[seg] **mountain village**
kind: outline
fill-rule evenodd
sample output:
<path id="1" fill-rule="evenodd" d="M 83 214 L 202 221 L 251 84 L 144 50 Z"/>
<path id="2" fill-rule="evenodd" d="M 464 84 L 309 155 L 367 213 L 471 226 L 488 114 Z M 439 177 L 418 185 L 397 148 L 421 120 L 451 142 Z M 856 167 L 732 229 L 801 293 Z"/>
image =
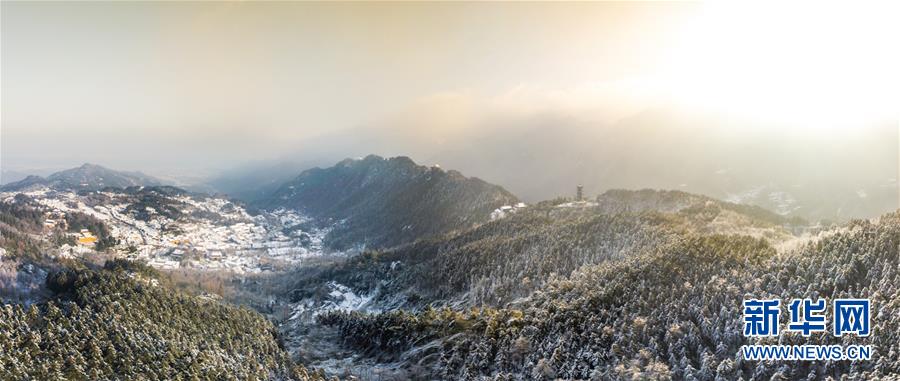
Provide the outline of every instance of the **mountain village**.
<path id="1" fill-rule="evenodd" d="M 166 201 L 179 204 L 187 212 L 180 218 L 174 219 L 150 206 L 144 206 L 145 218 L 139 218 L 129 212 L 135 205 L 132 199 L 115 190 L 80 193 L 42 188 L 21 193 L 46 208 L 43 233 L 49 235 L 62 231 L 71 239 L 57 248 L 53 254 L 62 258 L 76 258 L 95 251 L 99 232 L 86 229 L 70 231 L 66 216 L 71 213 L 82 213 L 100 220 L 109 227 L 109 235 L 119 241 L 113 255 L 122 258 L 145 261 L 151 266 L 162 269 L 190 268 L 196 270 L 223 270 L 239 273 L 256 273 L 283 269 L 297 264 L 305 258 L 323 255 L 322 241 L 328 230 L 314 228 L 308 219 L 296 211 L 281 209 L 252 216 L 242 207 L 222 198 L 186 195 L 170 195 Z M 92 205 L 87 196 L 99 196 L 113 201 Z M 14 193 L 0 193 L 0 201 L 14 202 Z"/>

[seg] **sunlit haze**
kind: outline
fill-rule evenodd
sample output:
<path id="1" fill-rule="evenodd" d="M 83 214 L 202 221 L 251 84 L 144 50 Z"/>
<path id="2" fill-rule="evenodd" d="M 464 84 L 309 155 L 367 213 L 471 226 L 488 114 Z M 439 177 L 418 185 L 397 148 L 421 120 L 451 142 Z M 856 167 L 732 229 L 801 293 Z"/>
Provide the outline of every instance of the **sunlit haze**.
<path id="1" fill-rule="evenodd" d="M 0 380 L 512 380 L 900 380 L 900 1 L 255 1 L 0 1 Z"/>
<path id="2" fill-rule="evenodd" d="M 387 156 L 407 155 L 424 164 L 438 163 L 505 185 L 528 199 L 543 199 L 583 181 L 592 192 L 612 187 L 680 187 L 726 196 L 759 182 L 743 176 L 773 165 L 784 170 L 780 178 L 801 181 L 824 162 L 845 167 L 853 177 L 868 172 L 867 186 L 896 186 L 898 97 L 897 7 L 887 3 L 802 2 L 618 3 L 314 3 L 263 2 L 203 3 L 2 3 L 2 166 L 7 180 L 91 162 L 191 182 L 254 163 L 277 162 L 323 165 L 345 158 L 375 153 Z M 749 183 L 712 190 L 696 177 L 727 171 Z M 710 167 L 701 174 L 677 175 L 664 166 L 698 162 Z M 617 161 L 643 168 L 611 169 Z M 563 147 L 542 149 L 543 142 Z M 840 153 L 829 149 L 847 143 Z M 565 150 L 565 159 L 551 152 Z"/>
<path id="3" fill-rule="evenodd" d="M 744 3 L 709 3 L 701 8 L 685 26 L 683 38 L 668 50 L 667 69 L 659 82 L 671 81 L 675 102 L 682 101 L 689 107 L 713 109 L 758 121 L 810 129 L 828 133 L 830 129 L 858 127 L 879 118 L 896 118 L 899 103 L 898 49 L 891 47 L 899 31 L 894 21 L 899 9 L 871 4 L 791 2 L 761 6 Z"/>

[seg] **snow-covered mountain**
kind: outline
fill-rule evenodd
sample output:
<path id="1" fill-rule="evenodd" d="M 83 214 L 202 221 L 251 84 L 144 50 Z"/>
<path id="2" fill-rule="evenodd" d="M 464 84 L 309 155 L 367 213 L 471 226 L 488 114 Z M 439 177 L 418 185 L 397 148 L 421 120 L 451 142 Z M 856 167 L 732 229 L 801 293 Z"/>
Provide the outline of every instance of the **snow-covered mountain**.
<path id="1" fill-rule="evenodd" d="M 315 168 L 304 172 L 293 180 L 284 184 L 270 198 L 260 201 L 259 205 L 267 209 L 284 208 L 298 210 L 322 221 L 335 223 L 334 229 L 326 240 L 327 245 L 337 248 L 345 248 L 361 245 L 376 247 L 387 247 L 472 226 L 489 220 L 492 211 L 502 206 L 516 204 L 519 199 L 501 187 L 476 178 L 466 177 L 456 171 L 418 165 L 407 157 L 384 158 L 371 155 L 361 159 L 346 159 L 329 168 Z"/>
<path id="2" fill-rule="evenodd" d="M 188 192 L 178 188 L 165 186 L 151 187 L 108 188 L 91 192 L 57 189 L 47 186 L 33 186 L 26 192 L 0 192 L 0 203 L 28 202 L 45 215 L 45 230 L 48 234 L 59 227 L 65 232 L 72 223 L 73 216 L 85 215 L 106 225 L 104 235 L 116 239 L 112 252 L 124 257 L 146 261 L 153 267 L 172 269 L 186 267 L 201 270 L 226 270 L 236 272 L 257 272 L 292 266 L 304 258 L 321 255 L 322 251 L 321 241 L 327 231 L 313 228 L 308 218 L 293 211 L 279 209 L 251 216 L 244 207 L 227 199 Z M 77 244 L 56 246 L 51 250 L 56 256 L 77 257 L 94 249 L 94 240 L 82 239 L 84 234 L 99 236 L 98 232 L 81 232 L 77 230 L 67 232 L 78 237 Z"/>

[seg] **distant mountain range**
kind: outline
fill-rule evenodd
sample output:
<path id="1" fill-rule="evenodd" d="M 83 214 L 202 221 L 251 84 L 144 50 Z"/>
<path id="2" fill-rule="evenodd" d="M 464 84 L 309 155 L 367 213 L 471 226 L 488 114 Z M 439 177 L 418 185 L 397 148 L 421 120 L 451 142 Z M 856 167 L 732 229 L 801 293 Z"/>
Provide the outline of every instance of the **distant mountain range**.
<path id="1" fill-rule="evenodd" d="M 291 181 L 284 184 L 269 197 L 256 203 L 261 207 L 298 209 L 316 218 L 337 224 L 327 240 L 329 246 L 340 249 L 360 244 L 370 247 L 387 247 L 471 226 L 489 220 L 491 212 L 499 207 L 518 203 L 518 198 L 501 187 L 475 178 L 469 178 L 456 171 L 418 165 L 407 157 L 384 158 L 372 154 L 362 159 L 346 159 L 329 168 L 316 168 L 305 171 Z"/>
<path id="2" fill-rule="evenodd" d="M 36 173 L 17 170 L 8 169 L 4 168 L 0 168 L 0 185 L 3 185 L 23 180 L 31 175 L 33 175 Z"/>
<path id="3" fill-rule="evenodd" d="M 388 247 L 469 227 L 489 220 L 492 211 L 502 206 L 515 204 L 519 199 L 501 187 L 475 178 L 468 178 L 455 171 L 445 171 L 437 167 L 420 166 L 407 157 L 384 158 L 372 155 L 361 160 L 346 159 L 329 168 L 314 168 L 281 181 L 292 165 L 285 164 L 273 172 L 258 174 L 257 179 L 268 179 L 255 187 L 241 188 L 223 178 L 217 183 L 221 188 L 235 185 L 236 195 L 229 195 L 256 208 L 300 210 L 332 230 L 325 241 L 330 248 L 342 250 L 354 247 Z M 59 191 L 88 191 L 116 188 L 123 190 L 138 186 L 157 187 L 163 185 L 163 181 L 139 172 L 122 172 L 91 164 L 85 164 L 79 167 L 54 173 L 46 177 L 32 176 L 0 187 L 1 192 L 24 192 L 45 187 Z M 174 192 L 184 192 L 177 188 L 166 187 Z M 252 176 L 251 172 L 234 176 Z M 239 181 L 246 184 L 246 177 Z"/>
<path id="4" fill-rule="evenodd" d="M 19 181 L 3 185 L 0 191 L 23 191 L 37 187 L 46 186 L 54 189 L 79 191 L 84 190 L 100 190 L 108 187 L 123 188 L 134 186 L 154 186 L 163 185 L 162 181 L 139 172 L 128 172 L 114 170 L 93 164 L 86 163 L 82 166 L 54 173 L 45 178 L 33 175 Z"/>
<path id="5" fill-rule="evenodd" d="M 407 125 L 387 124 L 380 129 L 365 127 L 337 132 L 309 142 L 290 159 L 297 161 L 334 156 L 351 157 L 374 153 L 385 155 L 404 154 L 419 162 L 440 164 L 504 187 L 528 203 L 573 194 L 575 184 L 583 184 L 585 194 L 595 195 L 609 189 L 675 189 L 735 202 L 757 205 L 783 215 L 819 220 L 847 221 L 852 218 L 870 218 L 898 209 L 898 131 L 895 119 L 857 126 L 841 131 L 830 131 L 773 126 L 714 115 L 686 113 L 662 108 L 646 110 L 615 122 L 576 117 L 565 112 L 550 112 L 513 118 L 489 119 L 467 128 L 439 128 L 427 120 Z"/>

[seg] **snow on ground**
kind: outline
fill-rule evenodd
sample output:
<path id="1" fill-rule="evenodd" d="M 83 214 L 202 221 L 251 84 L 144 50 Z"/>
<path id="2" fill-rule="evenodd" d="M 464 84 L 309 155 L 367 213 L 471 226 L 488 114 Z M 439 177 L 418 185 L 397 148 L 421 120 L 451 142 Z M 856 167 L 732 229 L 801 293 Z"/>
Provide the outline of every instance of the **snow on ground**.
<path id="1" fill-rule="evenodd" d="M 323 313 L 336 310 L 345 312 L 356 311 L 376 312 L 380 311 L 369 304 L 373 300 L 374 294 L 367 295 L 357 295 L 348 287 L 337 282 L 331 281 L 326 284 L 330 291 L 324 299 L 310 298 L 300 301 L 294 305 L 292 314 L 289 320 L 299 320 L 308 321 Z"/>
<path id="2" fill-rule="evenodd" d="M 494 220 L 503 218 L 510 214 L 515 213 L 521 209 L 522 209 L 528 206 L 524 203 L 520 202 L 514 205 L 505 205 L 498 208 L 493 211 L 490 215 L 490 219 Z"/>
<path id="3" fill-rule="evenodd" d="M 96 192 L 91 194 L 105 201 L 99 203 L 85 194 L 42 188 L 22 193 L 56 213 L 80 212 L 95 217 L 108 225 L 112 236 L 120 240 L 121 255 L 131 259 L 144 260 L 151 266 L 162 269 L 175 269 L 187 267 L 197 270 L 227 270 L 239 273 L 256 273 L 272 270 L 276 267 L 292 266 L 307 258 L 318 256 L 323 253 L 322 241 L 327 233 L 327 229 L 299 228 L 303 224 L 310 222 L 309 218 L 294 211 L 281 209 L 252 216 L 243 208 L 223 198 L 176 195 L 164 196 L 166 201 L 174 204 L 182 215 L 174 220 L 161 213 L 158 207 L 147 206 L 143 208 L 150 217 L 140 219 L 130 209 L 138 199 L 134 195 L 113 191 Z M 59 251 L 65 255 L 77 256 L 83 252 L 62 246 Z M 18 193 L 1 193 L 0 200 L 11 202 Z"/>
<path id="4" fill-rule="evenodd" d="M 595 207 L 599 205 L 597 202 L 587 201 L 574 201 L 572 202 L 566 202 L 555 206 L 558 208 L 576 208 Z"/>

